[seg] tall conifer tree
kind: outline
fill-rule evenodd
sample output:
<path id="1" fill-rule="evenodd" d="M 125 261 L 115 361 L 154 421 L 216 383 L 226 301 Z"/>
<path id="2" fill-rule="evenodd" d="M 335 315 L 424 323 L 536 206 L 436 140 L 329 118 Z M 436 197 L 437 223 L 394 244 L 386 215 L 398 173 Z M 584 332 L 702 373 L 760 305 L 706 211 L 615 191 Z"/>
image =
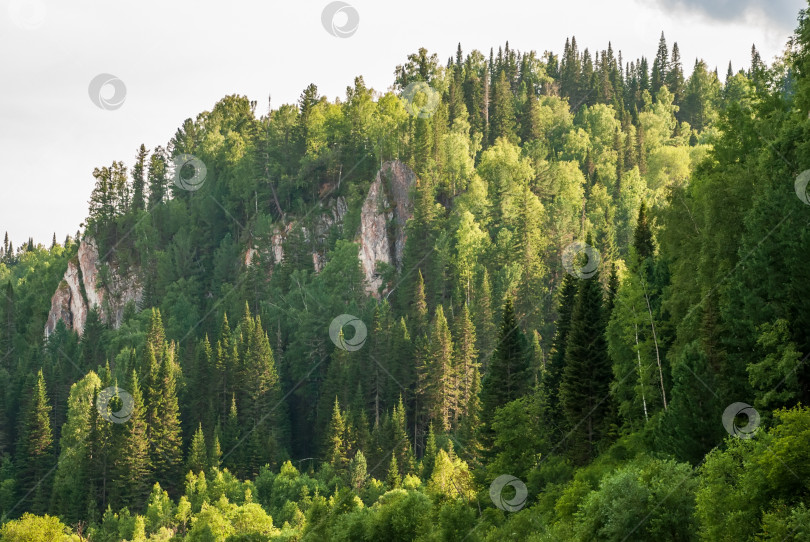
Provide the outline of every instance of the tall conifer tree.
<path id="1" fill-rule="evenodd" d="M 573 461 L 578 464 L 583 464 L 596 456 L 596 444 L 607 435 L 610 409 L 609 385 L 613 375 L 605 338 L 604 295 L 598 272 L 589 279 L 580 279 L 576 302 L 573 309 L 566 344 L 565 364 L 560 387 L 560 402 L 567 424 L 570 429 L 567 446 Z"/>

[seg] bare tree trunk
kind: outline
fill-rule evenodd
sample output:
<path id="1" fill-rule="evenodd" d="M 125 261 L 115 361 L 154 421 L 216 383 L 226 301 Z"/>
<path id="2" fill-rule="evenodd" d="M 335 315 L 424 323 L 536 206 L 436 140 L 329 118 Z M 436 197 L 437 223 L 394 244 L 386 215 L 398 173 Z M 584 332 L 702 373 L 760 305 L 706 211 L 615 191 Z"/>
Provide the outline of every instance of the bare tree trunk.
<path id="1" fill-rule="evenodd" d="M 379 367 L 376 367 L 375 370 L 375 424 L 379 424 L 379 394 L 380 396 L 379 389 Z"/>
<path id="2" fill-rule="evenodd" d="M 638 331 L 638 324 L 634 322 L 635 334 L 635 339 L 637 354 L 639 373 L 639 377 L 641 384 L 641 390 L 643 406 L 644 413 L 645 417 L 645 421 L 648 421 L 648 414 L 646 401 L 644 389 L 644 382 L 643 377 L 642 366 L 640 356 L 639 346 Z M 635 308 L 634 310 L 634 316 L 635 314 Z"/>
<path id="3" fill-rule="evenodd" d="M 649 298 L 646 289 L 646 284 L 644 288 L 646 304 L 647 304 L 651 327 L 655 346 L 656 358 L 658 366 L 661 390 L 662 394 L 664 409 L 667 410 L 667 400 L 664 385 L 662 367 L 656 333 Z"/>

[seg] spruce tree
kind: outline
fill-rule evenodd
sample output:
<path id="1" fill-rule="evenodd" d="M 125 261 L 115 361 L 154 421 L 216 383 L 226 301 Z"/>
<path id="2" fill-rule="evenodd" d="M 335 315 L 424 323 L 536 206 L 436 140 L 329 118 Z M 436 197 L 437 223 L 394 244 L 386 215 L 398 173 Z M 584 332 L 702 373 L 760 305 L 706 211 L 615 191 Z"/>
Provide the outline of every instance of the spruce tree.
<path id="1" fill-rule="evenodd" d="M 419 453 L 424 425 L 430 414 L 430 379 L 431 367 L 428 313 L 427 304 L 425 298 L 424 281 L 419 270 L 412 312 L 412 318 L 414 323 L 411 329 L 413 333 L 415 376 L 413 416 L 414 420 L 414 449 Z"/>
<path id="2" fill-rule="evenodd" d="M 451 334 L 441 305 L 437 307 L 431 327 L 428 355 L 429 365 L 428 383 L 426 395 L 428 399 L 428 409 L 439 430 L 444 433 L 451 429 L 451 422 L 455 417 L 458 406 L 458 382 L 453 360 L 453 346 Z"/>
<path id="3" fill-rule="evenodd" d="M 0 330 L 0 367 L 5 367 L 8 371 L 12 366 L 12 352 L 14 348 L 14 338 L 16 331 L 15 294 L 10 279 L 4 288 L 3 297 L 0 301 L 0 322 L 3 326 Z"/>
<path id="4" fill-rule="evenodd" d="M 145 177 L 146 159 L 148 151 L 142 143 L 138 150 L 132 172 L 132 210 L 137 212 L 145 209 L 145 195 L 146 181 Z"/>
<path id="5" fill-rule="evenodd" d="M 219 400 L 218 414 L 222 418 L 227 419 L 232 399 L 234 395 L 234 389 L 233 380 L 237 373 L 238 354 L 236 342 L 233 338 L 229 324 L 227 314 L 223 314 L 223 319 L 220 328 L 219 337 L 215 349 L 215 372 L 218 391 L 216 396 Z"/>
<path id="6" fill-rule="evenodd" d="M 273 353 L 268 336 L 263 328 L 259 317 L 253 319 L 247 311 L 245 317 L 240 325 L 240 348 L 241 352 L 237 382 L 242 400 L 241 414 L 246 426 L 252 429 L 253 433 L 245 451 L 249 473 L 257 474 L 260 467 L 277 459 L 280 452 L 280 441 L 284 440 L 286 427 L 284 421 L 286 412 L 281 401 L 280 386 Z"/>
<path id="7" fill-rule="evenodd" d="M 209 456 L 206 447 L 204 432 L 200 423 L 193 436 L 186 465 L 186 470 L 196 474 L 206 471 L 209 465 Z"/>
<path id="8" fill-rule="evenodd" d="M 485 427 L 483 434 L 487 444 L 491 444 L 492 429 L 491 425 L 496 410 L 508 403 L 522 396 L 528 391 L 529 375 L 529 352 L 528 343 L 524 334 L 517 323 L 511 299 L 507 299 L 503 312 L 503 316 L 495 351 L 482 383 L 481 397 L 482 409 L 482 421 Z"/>
<path id="9" fill-rule="evenodd" d="M 654 248 L 653 239 L 648 217 L 646 203 L 642 201 L 639 208 L 638 217 L 633 239 L 633 246 L 640 263 L 653 256 Z"/>
<path id="10" fill-rule="evenodd" d="M 455 412 L 453 423 L 456 425 L 460 416 L 466 415 L 471 396 L 478 391 L 473 389 L 473 375 L 478 369 L 479 364 L 476 343 L 476 333 L 467 302 L 462 306 L 461 313 L 456 319 L 454 366 L 458 383 L 458 395 L 457 399 L 458 407 Z"/>
<path id="11" fill-rule="evenodd" d="M 219 429 L 218 426 L 214 433 L 214 437 L 208 453 L 208 470 L 219 469 L 221 468 L 222 450 L 220 444 Z"/>
<path id="12" fill-rule="evenodd" d="M 389 403 L 393 404 L 392 384 L 397 385 L 389 375 L 396 369 L 391 363 L 393 351 L 392 346 L 392 321 L 390 307 L 386 299 L 375 307 L 374 317 L 372 325 L 373 332 L 370 337 L 369 353 L 372 363 L 366 376 L 368 383 L 366 387 L 370 394 L 369 401 L 373 404 L 375 423 L 379 420 L 381 413 Z"/>
<path id="13" fill-rule="evenodd" d="M 331 420 L 328 430 L 324 451 L 324 456 L 335 471 L 340 474 L 344 472 L 347 465 L 346 429 L 343 415 L 340 408 L 340 404 L 337 397 L 335 397 Z"/>
<path id="14" fill-rule="evenodd" d="M 469 55 L 465 61 L 464 66 L 464 75 L 463 90 L 472 134 L 481 134 L 483 142 L 485 143 L 489 140 L 483 136 L 485 131 L 485 119 L 486 103 L 485 86 L 481 76 L 481 70 L 483 63 L 483 57 L 479 58 L 480 63 L 475 63 L 472 55 Z"/>
<path id="15" fill-rule="evenodd" d="M 482 372 L 486 372 L 489 362 L 494 350 L 497 330 L 494 321 L 494 315 L 492 307 L 492 295 L 491 284 L 488 272 L 485 267 L 482 273 L 480 283 L 475 295 L 473 305 L 473 320 L 476 333 L 476 346 L 479 354 L 479 358 Z"/>
<path id="16" fill-rule="evenodd" d="M 396 453 L 392 452 L 390 461 L 386 477 L 386 482 L 389 488 L 394 489 L 399 488 L 401 484 L 401 475 L 400 475 L 396 457 Z"/>
<path id="17" fill-rule="evenodd" d="M 567 425 L 570 429 L 567 446 L 573 461 L 577 464 L 583 464 L 595 457 L 597 444 L 607 433 L 610 409 L 609 387 L 613 375 L 605 338 L 604 295 L 597 271 L 593 277 L 579 280 L 579 286 L 575 304 L 571 316 L 570 329 L 567 336 L 564 366 L 560 388 L 560 403 Z"/>
<path id="18" fill-rule="evenodd" d="M 620 285 L 618 277 L 617 267 L 614 262 L 611 268 L 611 273 L 609 277 L 607 287 L 606 314 L 606 318 L 608 322 L 615 305 L 616 298 Z"/>
<path id="19" fill-rule="evenodd" d="M 516 121 L 515 114 L 514 97 L 511 90 L 511 83 L 507 80 L 505 72 L 501 71 L 494 87 L 493 115 L 492 119 L 490 135 L 490 143 L 494 144 L 497 139 L 502 137 L 514 143 L 518 142 L 515 130 Z"/>
<path id="20" fill-rule="evenodd" d="M 673 44 L 671 59 L 669 63 L 666 78 L 666 85 L 673 96 L 673 103 L 679 106 L 684 98 L 685 90 L 685 81 L 678 43 Z"/>
<path id="21" fill-rule="evenodd" d="M 86 370 L 94 370 L 104 364 L 106 360 L 105 346 L 103 337 L 106 327 L 102 321 L 101 316 L 97 307 L 93 306 L 88 312 L 83 333 L 80 341 L 81 359 L 80 366 Z"/>
<path id="22" fill-rule="evenodd" d="M 365 450 L 369 450 L 372 442 L 371 433 L 369 430 L 368 418 L 364 409 L 360 409 L 353 407 L 350 413 L 350 425 L 352 438 L 351 438 L 353 450 L 358 451 Z"/>
<path id="23" fill-rule="evenodd" d="M 147 175 L 149 187 L 148 210 L 152 211 L 155 207 L 164 202 L 168 194 L 168 157 L 165 150 L 158 145 L 154 150 L 149 160 L 148 171 Z"/>
<path id="24" fill-rule="evenodd" d="M 169 345 L 166 341 L 160 311 L 153 309 L 147 334 L 145 349 L 141 364 L 144 383 L 144 401 L 146 412 L 146 422 L 150 453 L 150 463 L 154 469 L 155 477 L 171 495 L 179 488 L 182 474 L 182 439 L 177 392 L 177 380 L 179 369 L 175 360 L 175 344 Z"/>
<path id="25" fill-rule="evenodd" d="M 392 428 L 391 439 L 394 448 L 394 452 L 398 458 L 398 464 L 403 475 L 414 472 L 415 466 L 414 454 L 410 444 L 410 440 L 407 431 L 407 425 L 405 411 L 401 396 L 398 403 L 394 408 L 391 417 L 391 424 Z"/>
<path id="26" fill-rule="evenodd" d="M 123 426 L 120 435 L 121 440 L 118 455 L 115 459 L 116 465 L 116 483 L 121 485 L 122 505 L 130 507 L 141 507 L 150 490 L 151 470 L 147 432 L 145 407 L 139 385 L 137 372 L 133 371 L 131 377 L 130 383 L 133 406 L 131 417 Z"/>
<path id="27" fill-rule="evenodd" d="M 222 440 L 223 449 L 225 453 L 222 457 L 222 465 L 237 474 L 243 472 L 243 467 L 241 459 L 241 451 L 238 445 L 242 437 L 242 431 L 239 422 L 238 410 L 235 395 L 231 395 L 230 405 L 223 431 Z"/>
<path id="28" fill-rule="evenodd" d="M 216 399 L 217 383 L 212 377 L 215 373 L 215 367 L 214 354 L 207 333 L 202 340 L 198 342 L 193 366 L 187 374 L 187 387 L 193 392 L 188 394 L 185 404 L 190 415 L 190 419 L 184 421 L 189 424 L 187 428 L 189 433 L 194 423 L 201 424 L 207 429 L 213 428 L 216 420 L 215 414 L 218 403 Z"/>
<path id="29" fill-rule="evenodd" d="M 46 513 L 50 493 L 51 481 L 50 474 L 55 462 L 50 416 L 52 408 L 49 404 L 45 380 L 41 368 L 37 374 L 36 381 L 32 388 L 31 397 L 23 413 L 19 440 L 17 445 L 19 480 L 20 488 L 29 509 L 36 514 Z"/>
<path id="30" fill-rule="evenodd" d="M 653 97 L 657 96 L 658 92 L 666 82 L 667 74 L 667 70 L 669 63 L 669 53 L 664 33 L 662 32 L 659 42 L 658 50 L 653 65 L 650 86 L 651 94 Z"/>
<path id="31" fill-rule="evenodd" d="M 482 446 L 480 441 L 481 429 L 480 376 L 477 366 L 473 371 L 472 375 L 470 395 L 469 399 L 465 407 L 465 413 L 459 424 L 458 436 L 464 446 L 463 451 L 468 462 L 476 463 L 480 459 L 482 452 Z"/>
<path id="32" fill-rule="evenodd" d="M 414 297 L 412 305 L 412 310 L 411 317 L 414 323 L 411 329 L 414 336 L 418 336 L 427 335 L 428 331 L 428 308 L 426 300 L 425 285 L 421 269 L 417 270 L 417 280 Z"/>
<path id="33" fill-rule="evenodd" d="M 426 441 L 425 452 L 421 462 L 422 480 L 428 480 L 432 474 L 437 452 L 437 445 L 432 422 L 430 423 L 428 429 L 428 433 Z"/>
<path id="34" fill-rule="evenodd" d="M 520 123 L 521 129 L 521 141 L 526 142 L 542 138 L 543 134 L 542 117 L 541 105 L 534 90 L 529 88 L 523 107 L 522 119 Z"/>
<path id="35" fill-rule="evenodd" d="M 392 333 L 392 349 L 389 355 L 391 359 L 391 373 L 397 381 L 391 380 L 392 397 L 403 391 L 400 387 L 410 391 L 406 394 L 407 400 L 406 404 L 411 414 L 414 408 L 412 391 L 416 383 L 416 375 L 414 346 L 405 317 L 401 317 L 395 324 Z M 395 404 L 392 399 L 391 404 Z"/>

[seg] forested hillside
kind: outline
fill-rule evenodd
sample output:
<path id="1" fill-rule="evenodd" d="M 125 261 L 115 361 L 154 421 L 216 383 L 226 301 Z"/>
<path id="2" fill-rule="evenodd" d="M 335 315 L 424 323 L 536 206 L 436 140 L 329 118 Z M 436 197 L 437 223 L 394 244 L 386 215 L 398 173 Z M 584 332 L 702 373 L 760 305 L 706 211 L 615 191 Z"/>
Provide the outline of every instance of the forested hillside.
<path id="1" fill-rule="evenodd" d="M 677 45 L 662 37 L 652 57 L 629 60 L 613 49 L 582 51 L 571 37 L 560 54 L 515 51 L 507 44 L 487 53 L 458 51 L 445 61 L 421 48 L 396 69 L 388 92 L 371 89 L 357 76 L 342 98 L 331 101 L 310 84 L 295 103 L 275 108 L 232 94 L 183 124 L 167 143 L 149 142 L 91 172 L 96 181 L 83 229 L 49 247 L 4 239 L 0 262 L 0 539 L 117 541 L 418 540 L 810 540 L 810 368 L 810 311 L 806 300 L 810 281 L 810 20 L 803 11 L 784 55 L 768 66 L 753 47 L 750 66 L 718 71 L 699 60 L 684 67 Z"/>

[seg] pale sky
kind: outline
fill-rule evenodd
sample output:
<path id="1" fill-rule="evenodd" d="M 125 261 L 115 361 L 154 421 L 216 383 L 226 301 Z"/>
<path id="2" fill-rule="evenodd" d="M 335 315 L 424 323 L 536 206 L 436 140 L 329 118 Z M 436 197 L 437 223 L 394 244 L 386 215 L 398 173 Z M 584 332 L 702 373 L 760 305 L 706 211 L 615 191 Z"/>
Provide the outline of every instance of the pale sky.
<path id="1" fill-rule="evenodd" d="M 84 220 L 93 183 L 92 169 L 120 159 L 131 167 L 138 145 L 166 145 L 182 121 L 212 107 L 222 96 L 238 93 L 258 102 L 257 114 L 266 112 L 268 95 L 274 107 L 296 102 L 302 90 L 313 81 L 328 98 L 342 97 L 356 75 L 363 75 L 368 86 L 383 92 L 392 84 L 394 67 L 422 46 L 446 62 L 460 41 L 465 54 L 475 48 L 487 53 L 507 41 L 515 49 L 561 52 L 567 36 L 575 35 L 581 49 L 602 50 L 611 40 L 614 51 L 622 50 L 626 62 L 642 55 L 653 58 L 662 29 L 670 46 L 677 40 L 687 74 L 699 55 L 724 76 L 729 59 L 736 69 L 748 67 L 751 45 L 755 43 L 766 61 L 781 53 L 806 0 L 611 0 L 567 0 L 563 2 L 422 0 L 387 2 L 379 0 L 347 0 L 356 11 L 360 23 L 351 37 L 334 37 L 323 27 L 322 14 L 329 0 L 274 1 L 144 0 L 0 0 L 0 236 L 6 229 L 16 246 L 30 237 L 49 245 L 53 231 L 60 242 Z M 87 91 L 91 80 L 105 72 L 119 78 L 127 88 L 122 106 L 107 111 L 93 104 Z"/>

